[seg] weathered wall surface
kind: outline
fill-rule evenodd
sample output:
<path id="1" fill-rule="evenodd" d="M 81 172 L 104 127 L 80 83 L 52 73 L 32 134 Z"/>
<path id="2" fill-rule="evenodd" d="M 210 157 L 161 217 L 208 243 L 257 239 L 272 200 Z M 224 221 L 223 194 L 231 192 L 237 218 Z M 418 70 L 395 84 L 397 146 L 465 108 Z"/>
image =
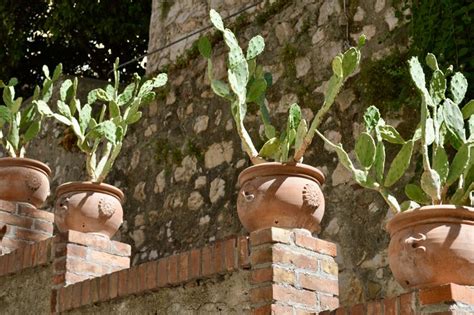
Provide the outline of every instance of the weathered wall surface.
<path id="1" fill-rule="evenodd" d="M 6 314 L 48 314 L 50 310 L 50 305 L 52 270 L 52 264 L 27 269 L 11 275 L 2 277 L 0 284 L 0 301 L 1 313 Z"/>
<path id="2" fill-rule="evenodd" d="M 131 128 L 122 153 L 107 181 L 123 189 L 127 197 L 125 207 L 125 221 L 116 239 L 133 245 L 133 264 L 162 257 L 232 235 L 245 233 L 238 220 L 235 208 L 238 173 L 249 164 L 241 150 L 230 113 L 230 106 L 212 94 L 205 75 L 206 61 L 190 53 L 176 58 L 190 43 L 176 51 L 163 53 L 168 60 L 176 60 L 167 68 L 170 81 L 166 89 L 160 92 L 158 101 L 150 105 L 141 121 Z M 259 32 L 266 40 L 266 51 L 258 60 L 273 74 L 274 85 L 268 94 L 273 120 L 282 126 L 286 118 L 286 111 L 292 102 L 298 102 L 304 109 L 305 116 L 310 119 L 322 103 L 324 87 L 331 74 L 330 59 L 353 42 L 361 32 L 366 34 L 368 42 L 363 51 L 363 66 L 359 74 L 350 79 L 320 129 L 331 139 L 342 142 L 346 148 L 353 148 L 354 138 L 361 130 L 362 112 L 368 106 L 390 97 L 399 97 L 398 88 L 384 91 L 385 67 L 400 61 L 392 54 L 406 51 L 407 39 L 401 22 L 406 11 L 402 12 L 384 0 L 353 1 L 341 0 L 299 0 L 295 1 L 276 1 L 236 20 L 236 34 L 243 44 Z M 388 215 L 386 206 L 378 195 L 359 188 L 337 161 L 335 153 L 327 150 L 320 140 L 316 139 L 305 157 L 305 162 L 321 168 L 328 178 L 323 188 L 328 203 L 320 237 L 339 245 L 338 255 L 341 303 L 348 304 L 395 294 L 400 289 L 392 279 L 386 258 L 388 236 L 383 227 Z M 181 33 L 187 33 L 207 23 L 204 19 L 210 6 L 223 5 L 229 13 L 251 2 L 247 1 L 162 1 L 155 0 L 150 35 L 150 51 Z M 45 161 L 52 167 L 54 174 L 52 189 L 62 182 L 84 178 L 83 158 L 71 150 L 71 138 L 63 129 L 52 123 L 30 150 L 30 156 Z M 258 137 L 260 126 L 256 109 L 251 109 L 245 123 L 258 145 L 264 141 Z M 218 40 L 214 52 L 215 72 L 218 77 L 224 76 L 224 45 Z M 416 119 L 416 111 L 403 106 L 402 110 L 389 112 L 389 121 L 397 124 L 401 118 Z M 153 73 L 159 63 L 156 56 L 149 58 L 149 71 Z M 409 122 L 400 129 L 405 136 L 413 123 Z M 388 151 L 390 158 L 396 153 L 395 148 Z"/>
<path id="3" fill-rule="evenodd" d="M 77 309 L 67 313 L 72 314 L 186 314 L 246 314 L 250 311 L 248 271 L 241 271 L 216 278 L 190 283 L 184 286 L 169 288 L 162 288 L 157 291 L 138 296 L 131 296 L 107 303 L 103 303 L 93 306 Z"/>

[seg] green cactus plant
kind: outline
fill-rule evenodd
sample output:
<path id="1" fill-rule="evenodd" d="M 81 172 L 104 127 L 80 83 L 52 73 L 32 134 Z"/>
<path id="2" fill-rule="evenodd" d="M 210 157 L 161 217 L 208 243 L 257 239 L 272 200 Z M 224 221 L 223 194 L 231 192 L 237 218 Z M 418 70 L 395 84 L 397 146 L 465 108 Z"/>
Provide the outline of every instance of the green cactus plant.
<path id="1" fill-rule="evenodd" d="M 328 85 L 323 105 L 310 124 L 302 117 L 301 110 L 297 104 L 292 104 L 289 109 L 287 124 L 279 133 L 271 122 L 268 107 L 268 103 L 265 96 L 267 89 L 272 85 L 272 77 L 270 73 L 265 73 L 262 66 L 257 64 L 256 59 L 264 50 L 265 45 L 264 40 L 260 35 L 253 37 L 249 43 L 245 54 L 232 31 L 225 27 L 221 17 L 215 10 L 210 10 L 210 16 L 211 22 L 218 31 L 222 32 L 225 43 L 229 50 L 228 56 L 227 83 L 213 78 L 212 45 L 206 37 L 202 37 L 198 44 L 199 51 L 208 61 L 208 67 L 207 71 L 213 92 L 217 95 L 224 98 L 231 103 L 231 110 L 243 148 L 250 158 L 253 164 L 257 164 L 271 160 L 282 162 L 301 162 L 305 152 L 312 141 L 316 130 L 321 123 L 324 116 L 329 110 L 346 79 L 357 69 L 360 59 L 360 48 L 364 45 L 365 37 L 361 36 L 358 47 L 353 47 L 335 57 L 332 63 L 333 73 Z M 247 112 L 247 106 L 251 102 L 259 107 L 260 117 L 263 123 L 266 141 L 260 150 L 255 147 L 244 125 L 244 119 Z"/>
<path id="2" fill-rule="evenodd" d="M 15 98 L 15 87 L 18 82 L 16 78 L 11 78 L 7 84 L 0 80 L 0 88 L 3 88 L 3 99 L 4 105 L 0 105 L 0 142 L 7 154 L 12 157 L 24 157 L 28 143 L 38 135 L 41 129 L 41 124 L 44 117 L 38 109 L 36 102 L 39 101 L 46 103 L 50 100 L 52 93 L 54 84 L 60 76 L 62 71 L 62 66 L 60 63 L 55 69 L 51 78 L 47 65 L 42 67 L 45 78 L 41 87 L 37 85 L 34 90 L 34 93 L 30 100 L 24 101 L 22 97 Z"/>
<path id="3" fill-rule="evenodd" d="M 408 62 L 412 80 L 421 96 L 420 122 L 412 138 L 405 141 L 395 128 L 385 123 L 376 107 L 371 105 L 364 114 L 365 130 L 356 141 L 356 157 L 361 168 L 356 168 L 341 144 L 334 144 L 317 131 L 318 135 L 336 151 L 340 161 L 352 174 L 357 183 L 364 187 L 378 191 L 386 201 L 393 213 L 429 204 L 444 204 L 467 205 L 472 203 L 474 187 L 474 99 L 461 107 L 467 88 L 467 81 L 461 72 L 452 73 L 452 66 L 443 72 L 438 66 L 436 58 L 433 54 L 427 54 L 426 63 L 433 73 L 427 89 L 424 71 L 417 57 L 412 57 Z M 399 180 L 408 168 L 414 152 L 414 144 L 420 141 L 423 170 L 418 183 L 410 183 L 405 188 L 405 193 L 409 200 L 400 203 L 388 190 Z M 401 148 L 385 173 L 385 149 L 384 142 L 401 145 Z M 448 80 L 450 80 L 448 93 Z"/>
<path id="4" fill-rule="evenodd" d="M 64 124 L 71 127 L 77 138 L 77 146 L 86 156 L 86 168 L 89 180 L 93 182 L 103 182 L 113 165 L 121 150 L 124 138 L 128 130 L 128 126 L 138 121 L 142 117 L 141 107 L 149 103 L 155 99 L 155 93 L 152 89 L 159 88 L 167 83 L 167 75 L 162 73 L 151 79 L 143 81 L 138 74 L 134 75 L 133 82 L 128 85 L 120 92 L 120 74 L 118 70 L 119 61 L 118 58 L 114 64 L 114 85 L 108 84 L 105 89 L 94 89 L 88 93 L 87 103 L 82 106 L 76 96 L 78 79 L 64 81 L 60 89 L 60 98 L 57 102 L 58 113 L 53 112 L 44 100 L 35 100 L 34 102 L 42 115 L 52 117 Z M 101 110 L 94 110 L 98 105 Z"/>

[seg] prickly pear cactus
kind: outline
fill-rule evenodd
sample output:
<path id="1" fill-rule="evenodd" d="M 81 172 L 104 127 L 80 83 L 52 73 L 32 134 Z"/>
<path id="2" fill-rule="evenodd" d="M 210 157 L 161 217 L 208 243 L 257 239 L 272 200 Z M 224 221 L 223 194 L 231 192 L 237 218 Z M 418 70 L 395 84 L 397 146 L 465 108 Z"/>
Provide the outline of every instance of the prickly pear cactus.
<path id="1" fill-rule="evenodd" d="M 160 74 L 151 79 L 144 81 L 135 73 L 133 81 L 120 92 L 120 75 L 118 69 L 118 58 L 114 64 L 114 85 L 109 85 L 104 89 L 96 89 L 89 92 L 86 104 L 82 106 L 76 96 L 78 79 L 64 81 L 60 89 L 60 98 L 57 102 L 58 112 L 53 112 L 43 100 L 34 101 L 42 115 L 53 117 L 60 122 L 72 128 L 78 139 L 76 144 L 81 151 L 86 154 L 86 167 L 90 182 L 102 182 L 110 171 L 121 149 L 124 138 L 130 125 L 137 122 L 142 117 L 141 107 L 153 101 L 155 97 L 153 90 L 167 84 L 167 74 Z M 101 109 L 95 117 L 91 107 L 97 105 L 101 105 Z"/>
<path id="2" fill-rule="evenodd" d="M 359 169 L 355 166 L 341 144 L 333 144 L 316 130 L 319 136 L 329 145 L 335 149 L 340 161 L 352 174 L 356 182 L 362 186 L 379 192 L 394 213 L 428 204 L 443 204 L 470 205 L 474 189 L 474 103 L 473 99 L 462 107 L 462 101 L 467 90 L 467 80 L 459 71 L 450 76 L 439 68 L 436 57 L 432 54 L 427 54 L 426 63 L 433 72 L 428 88 L 423 68 L 416 57 L 409 59 L 409 68 L 412 79 L 421 96 L 421 121 L 411 140 L 404 140 L 395 128 L 385 123 L 376 107 L 371 106 L 365 111 L 364 120 L 366 129 L 357 140 L 355 150 Z M 420 140 L 423 170 L 418 183 L 406 184 L 405 193 L 409 199 L 401 203 L 387 190 L 399 181 L 410 165 L 414 150 L 414 143 Z M 385 170 L 385 142 L 402 146 L 386 171 Z M 332 65 L 336 72 L 340 72 L 342 62 L 337 61 Z M 446 95 L 449 80 L 450 96 Z M 447 154 L 453 150 L 455 154 Z"/>
<path id="3" fill-rule="evenodd" d="M 297 104 L 291 105 L 288 114 L 287 126 L 278 133 L 271 123 L 265 93 L 272 83 L 271 73 L 264 73 L 262 66 L 256 64 L 256 58 L 264 51 L 265 45 L 263 37 L 257 35 L 249 41 L 246 53 L 241 48 L 234 34 L 226 28 L 220 15 L 216 11 L 210 10 L 210 21 L 218 31 L 222 32 L 225 43 L 229 50 L 228 59 L 227 83 L 213 78 L 212 63 L 212 45 L 206 37 L 202 37 L 197 44 L 201 55 L 208 60 L 208 74 L 212 89 L 215 94 L 228 100 L 231 105 L 231 109 L 244 149 L 254 164 L 270 159 L 281 162 L 294 161 L 301 161 L 305 152 L 312 141 L 316 129 L 334 102 L 335 98 L 346 79 L 357 69 L 360 59 L 360 48 L 364 45 L 365 37 L 361 37 L 358 47 L 353 47 L 335 57 L 332 64 L 333 70 L 333 75 L 330 80 L 324 103 L 309 126 L 301 114 L 301 110 Z M 266 141 L 260 150 L 256 149 L 243 123 L 248 103 L 256 103 L 260 109 L 260 115 L 264 128 Z M 289 153 L 294 149 L 294 155 Z"/>
<path id="4" fill-rule="evenodd" d="M 47 66 L 43 66 L 43 71 L 45 78 L 41 87 L 37 85 L 34 90 L 34 94 L 32 97 L 33 102 L 29 103 L 24 102 L 21 97 L 15 99 L 15 87 L 18 82 L 16 78 L 11 78 L 7 84 L 0 80 L 0 88 L 3 88 L 3 99 L 4 105 L 0 105 L 0 142 L 10 157 L 24 157 L 27 144 L 37 136 L 41 128 L 41 124 L 44 117 L 40 110 L 38 103 L 45 104 L 50 100 L 52 93 L 54 84 L 58 79 L 62 72 L 62 66 L 60 63 L 55 69 L 51 77 Z"/>

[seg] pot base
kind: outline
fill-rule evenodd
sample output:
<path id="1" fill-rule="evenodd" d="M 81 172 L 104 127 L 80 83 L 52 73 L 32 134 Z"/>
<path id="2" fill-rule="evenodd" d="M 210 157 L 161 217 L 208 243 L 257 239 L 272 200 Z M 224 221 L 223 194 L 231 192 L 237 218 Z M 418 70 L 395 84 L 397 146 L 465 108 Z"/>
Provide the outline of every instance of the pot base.
<path id="1" fill-rule="evenodd" d="M 104 183 L 80 182 L 71 182 L 59 186 L 56 193 L 57 197 L 55 208 L 55 222 L 61 232 L 65 232 L 69 230 L 73 230 L 85 233 L 92 233 L 104 236 L 108 238 L 112 237 L 118 230 L 123 221 L 123 213 L 122 204 L 124 196 L 122 191 L 115 187 Z"/>
<path id="2" fill-rule="evenodd" d="M 240 189 L 237 202 L 237 209 L 240 220 L 244 227 L 250 232 L 271 227 L 292 228 L 303 228 L 313 232 L 320 232 L 320 223 L 324 213 L 325 200 L 320 186 L 324 181 L 324 176 L 317 168 L 302 164 L 264 163 L 245 169 L 239 176 Z"/>
<path id="3" fill-rule="evenodd" d="M 391 236 L 388 252 L 390 268 L 396 280 L 405 288 L 421 288 L 449 283 L 474 286 L 474 249 L 472 245 L 474 241 L 474 208 L 444 205 L 440 206 L 429 206 L 423 207 L 396 215 L 386 226 Z"/>

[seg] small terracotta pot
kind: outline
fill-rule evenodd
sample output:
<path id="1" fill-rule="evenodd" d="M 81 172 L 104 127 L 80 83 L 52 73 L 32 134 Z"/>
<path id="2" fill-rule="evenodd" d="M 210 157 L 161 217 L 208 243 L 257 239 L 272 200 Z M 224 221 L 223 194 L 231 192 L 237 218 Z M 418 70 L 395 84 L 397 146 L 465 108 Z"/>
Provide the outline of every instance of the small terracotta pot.
<path id="1" fill-rule="evenodd" d="M 42 206 L 46 200 L 50 192 L 50 187 L 49 180 L 51 173 L 51 169 L 45 164 L 34 159 L 22 158 L 13 158 L 7 157 L 5 158 L 0 158 L 0 199 L 9 201 L 29 203 L 38 208 Z"/>
<path id="2" fill-rule="evenodd" d="M 241 187 L 237 202 L 237 209 L 240 220 L 243 225 L 249 232 L 274 226 L 288 228 L 304 228 L 314 232 L 320 232 L 320 223 L 324 213 L 325 201 L 320 185 L 324 184 L 324 176 L 321 171 L 316 168 L 303 164 L 285 164 L 273 162 L 251 166 L 240 173 L 238 180 Z"/>
<path id="3" fill-rule="evenodd" d="M 462 285 L 474 285 L 474 208 L 449 205 L 439 205 L 435 206 L 426 206 L 398 214 L 388 222 L 387 227 L 391 237 L 388 252 L 390 268 L 396 280 L 405 288 L 418 288 L 438 285 L 448 283 L 456 283 Z"/>
<path id="4" fill-rule="evenodd" d="M 114 186 L 102 183 L 84 182 L 71 182 L 59 186 L 56 191 L 57 200 L 55 206 L 55 222 L 58 228 L 62 232 L 73 230 L 88 233 L 100 234 L 109 238 L 113 236 L 118 230 L 123 221 L 123 213 L 122 204 L 124 199 L 124 195 L 122 191 Z"/>

